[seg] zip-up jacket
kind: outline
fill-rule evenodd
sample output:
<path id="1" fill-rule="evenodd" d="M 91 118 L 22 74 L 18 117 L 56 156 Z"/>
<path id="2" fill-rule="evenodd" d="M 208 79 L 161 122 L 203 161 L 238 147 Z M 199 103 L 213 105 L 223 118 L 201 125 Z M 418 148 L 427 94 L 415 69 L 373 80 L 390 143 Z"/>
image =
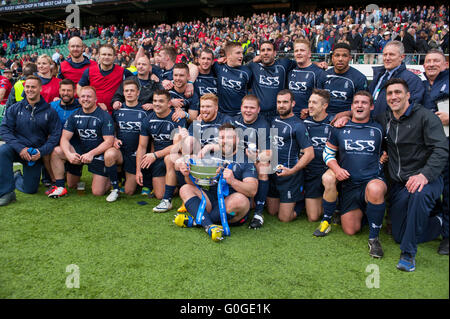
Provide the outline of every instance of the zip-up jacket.
<path id="1" fill-rule="evenodd" d="M 135 76 L 131 76 L 126 78 L 126 80 L 133 80 L 138 83 L 140 92 L 138 99 L 139 104 L 153 103 L 153 94 L 157 89 L 162 89 L 162 85 L 158 82 L 151 80 L 149 74 L 149 79 L 148 83 L 144 86 L 142 86 L 139 80 L 137 75 Z M 123 82 L 122 82 L 115 93 L 112 99 L 111 105 L 116 101 L 124 103 L 125 99 L 123 91 Z"/>
<path id="2" fill-rule="evenodd" d="M 449 70 L 447 69 L 439 73 L 434 82 L 432 86 L 428 80 L 428 79 L 423 81 L 425 89 L 424 104 L 425 107 L 435 112 L 438 111 L 437 104 L 438 101 L 448 99 L 449 97 Z"/>
<path id="3" fill-rule="evenodd" d="M 390 178 L 394 181 L 400 183 L 406 183 L 409 177 L 421 173 L 431 182 L 438 178 L 444 170 L 445 164 L 448 160 L 449 144 L 440 119 L 432 112 L 419 104 L 411 104 L 405 113 L 397 120 L 390 109 L 385 112 L 378 115 L 376 119 L 382 125 L 386 135 L 387 152 L 389 157 L 388 164 L 388 170 Z"/>
<path id="4" fill-rule="evenodd" d="M 37 148 L 42 156 L 50 154 L 53 150 L 55 146 L 59 145 L 60 136 L 62 130 L 62 126 L 57 113 L 41 96 L 40 100 L 33 108 L 28 102 L 26 98 L 21 101 L 14 104 L 7 108 L 6 113 L 0 128 L 0 135 L 5 142 L 12 147 L 18 154 L 23 148 L 30 147 Z"/>

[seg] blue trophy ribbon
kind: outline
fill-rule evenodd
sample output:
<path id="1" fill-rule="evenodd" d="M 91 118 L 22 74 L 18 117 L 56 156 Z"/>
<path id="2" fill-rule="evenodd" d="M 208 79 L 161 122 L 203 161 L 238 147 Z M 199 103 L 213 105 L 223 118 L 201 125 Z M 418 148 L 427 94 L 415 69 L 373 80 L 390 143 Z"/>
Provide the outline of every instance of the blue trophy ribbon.
<path id="1" fill-rule="evenodd" d="M 219 178 L 218 186 L 217 188 L 217 192 L 219 208 L 221 223 L 224 231 L 224 235 L 226 236 L 230 236 L 230 228 L 228 224 L 226 209 L 225 202 L 224 198 L 229 195 L 229 187 L 226 181 L 223 177 L 223 172 L 221 172 Z M 228 169 L 232 169 L 232 163 L 230 163 L 227 167 Z"/>
<path id="2" fill-rule="evenodd" d="M 230 229 L 228 223 L 225 202 L 224 198 L 229 195 L 229 187 L 226 181 L 223 177 L 223 171 L 221 171 L 219 175 L 219 179 L 217 187 L 217 192 L 219 208 L 220 217 L 222 226 L 224 230 L 224 236 L 230 236 Z M 202 196 L 199 208 L 195 217 L 195 223 L 200 226 L 201 224 L 206 207 L 206 199 L 204 195 L 201 187 L 197 184 L 195 180 L 190 173 L 189 176 L 194 185 L 201 191 Z M 196 165 L 194 158 L 189 160 L 191 165 Z M 232 170 L 232 162 L 226 167 Z"/>

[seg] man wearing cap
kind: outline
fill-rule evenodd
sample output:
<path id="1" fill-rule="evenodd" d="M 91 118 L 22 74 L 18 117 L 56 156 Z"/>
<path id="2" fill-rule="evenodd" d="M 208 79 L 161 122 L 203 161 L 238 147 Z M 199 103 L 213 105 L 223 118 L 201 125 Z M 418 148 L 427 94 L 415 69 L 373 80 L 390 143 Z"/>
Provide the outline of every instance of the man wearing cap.
<path id="1" fill-rule="evenodd" d="M 383 33 L 383 35 L 382 39 L 378 42 L 379 48 L 379 52 L 383 52 L 384 48 L 388 42 L 392 41 L 391 36 L 391 32 L 387 31 Z M 379 64 L 382 64 L 383 62 L 382 54 L 378 54 L 377 60 Z"/>

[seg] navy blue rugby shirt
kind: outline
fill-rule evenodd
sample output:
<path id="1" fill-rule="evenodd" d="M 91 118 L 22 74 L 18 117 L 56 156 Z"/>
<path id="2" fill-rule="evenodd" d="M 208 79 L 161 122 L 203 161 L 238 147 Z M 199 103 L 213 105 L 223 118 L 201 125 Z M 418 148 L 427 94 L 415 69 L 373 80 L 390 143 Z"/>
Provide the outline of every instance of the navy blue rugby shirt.
<path id="1" fill-rule="evenodd" d="M 326 79 L 322 87 L 330 92 L 330 102 L 326 112 L 334 115 L 337 113 L 350 110 L 354 94 L 359 91 L 363 90 L 368 91 L 368 85 L 366 77 L 359 71 L 352 67 L 350 67 L 344 74 L 336 74 L 334 67 L 326 71 Z"/>
<path id="2" fill-rule="evenodd" d="M 384 135 L 381 124 L 371 120 L 367 123 L 356 123 L 349 121 L 344 127 L 340 128 L 332 127 L 328 142 L 338 148 L 338 155 L 337 159 L 340 167 L 348 171 L 350 175 L 350 181 L 354 183 L 362 183 L 378 177 L 382 176 L 382 166 L 379 162 L 382 152 L 383 137 Z"/>

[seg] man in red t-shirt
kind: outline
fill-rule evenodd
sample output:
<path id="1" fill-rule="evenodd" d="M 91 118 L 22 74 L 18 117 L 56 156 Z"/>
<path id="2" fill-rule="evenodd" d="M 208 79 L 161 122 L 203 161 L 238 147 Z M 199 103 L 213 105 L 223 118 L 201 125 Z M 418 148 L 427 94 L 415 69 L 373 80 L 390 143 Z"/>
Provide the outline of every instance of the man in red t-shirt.
<path id="1" fill-rule="evenodd" d="M 84 72 L 77 86 L 78 97 L 82 86 L 91 86 L 95 88 L 96 92 L 98 106 L 111 114 L 112 110 L 112 106 L 111 101 L 114 94 L 124 79 L 133 75 L 131 72 L 114 63 L 116 56 L 115 48 L 109 44 L 104 44 L 99 48 L 100 64 L 92 63 Z"/>
<path id="2" fill-rule="evenodd" d="M 129 54 L 135 51 L 134 50 L 130 44 L 128 44 L 126 39 L 124 39 L 123 42 L 124 43 L 120 46 L 119 53 L 124 53 L 124 51 L 127 55 L 131 55 Z"/>
<path id="3" fill-rule="evenodd" d="M 3 75 L 4 76 L 0 75 L 0 105 L 5 105 L 7 101 L 12 88 L 13 87 L 11 82 L 9 81 L 12 77 L 13 72 L 11 70 L 7 69 L 5 70 L 4 71 Z"/>

